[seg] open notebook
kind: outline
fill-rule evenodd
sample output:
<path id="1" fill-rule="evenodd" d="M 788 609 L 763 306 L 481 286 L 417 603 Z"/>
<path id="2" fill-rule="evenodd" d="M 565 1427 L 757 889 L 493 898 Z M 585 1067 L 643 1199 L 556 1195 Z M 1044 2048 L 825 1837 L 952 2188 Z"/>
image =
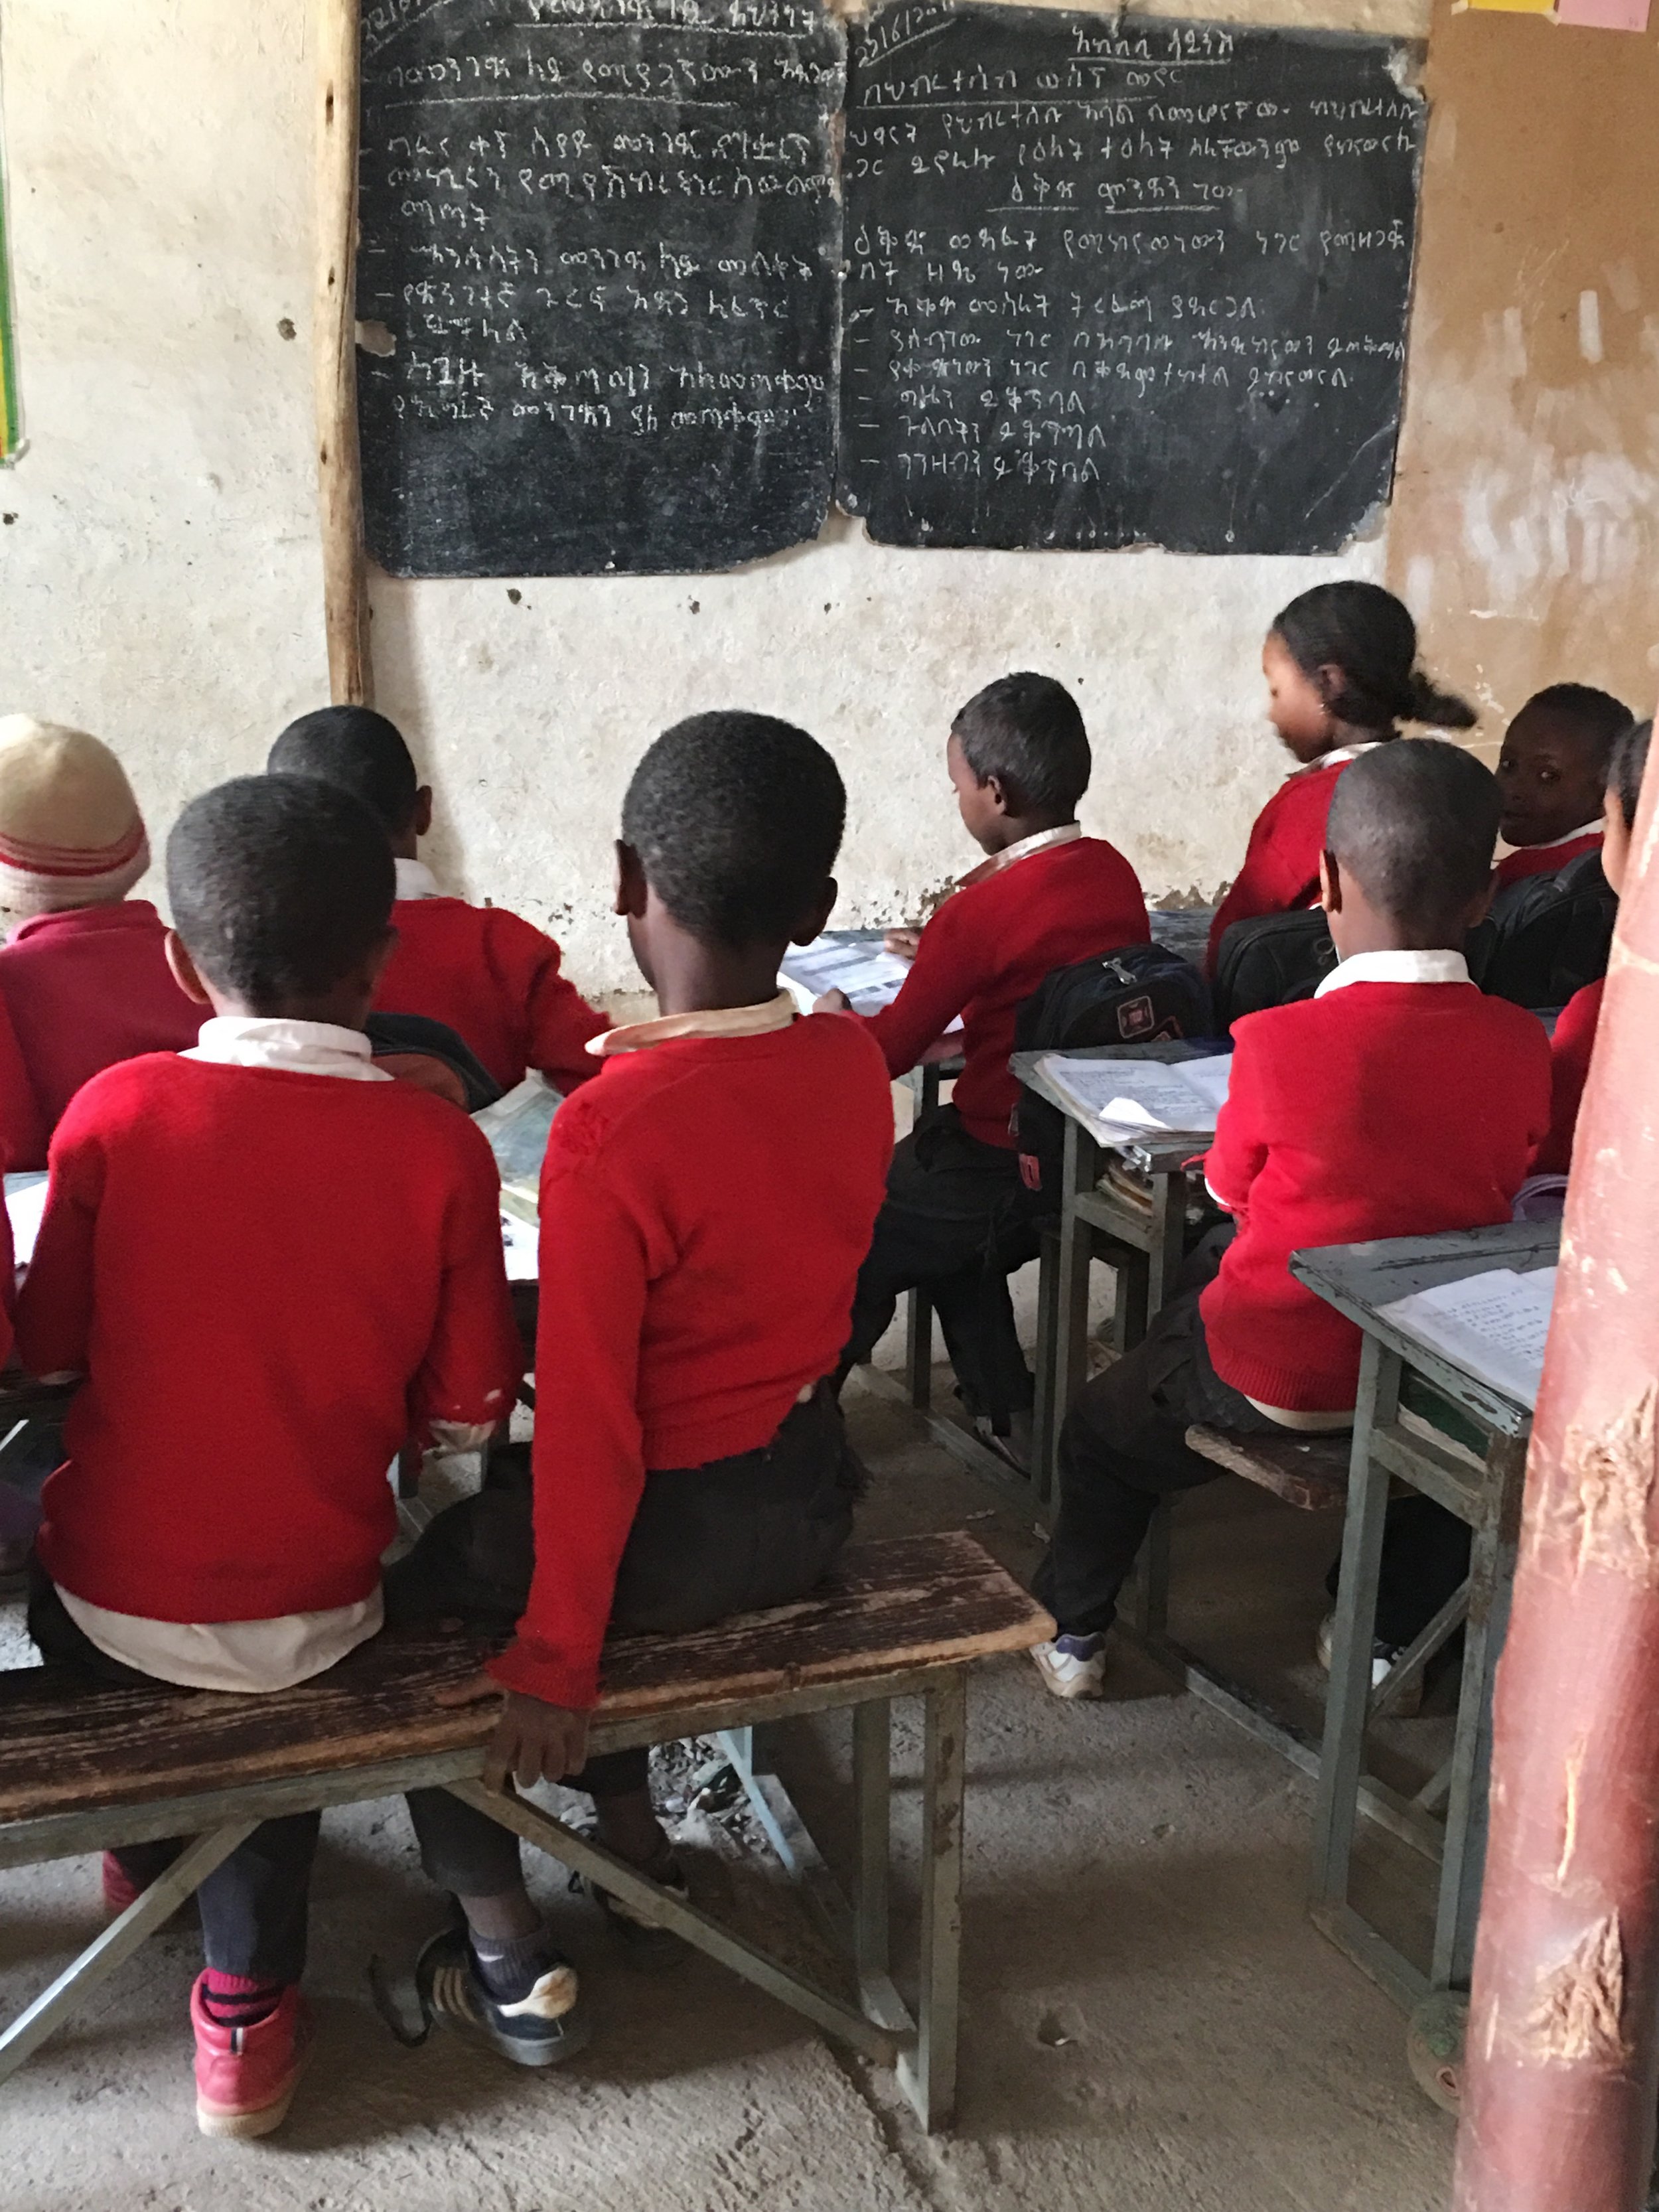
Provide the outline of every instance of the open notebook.
<path id="1" fill-rule="evenodd" d="M 1120 1143 L 1155 1133 L 1212 1135 L 1227 1092 L 1231 1055 L 1221 1054 L 1169 1063 L 1139 1059 L 1085 1058 L 1051 1053 L 1036 1062 L 1041 1073 L 1104 1144 Z"/>
<path id="2" fill-rule="evenodd" d="M 910 970 L 908 963 L 885 951 L 878 939 L 846 933 L 825 933 L 805 946 L 790 948 L 781 966 L 780 975 L 803 1012 L 810 1012 L 816 999 L 831 988 L 844 991 L 856 1012 L 871 1015 L 893 1002 Z M 946 1035 L 960 1030 L 960 1018 L 951 1023 Z"/>
<path id="3" fill-rule="evenodd" d="M 1511 1400 L 1528 1407 L 1535 1407 L 1559 1270 L 1552 1266 L 1523 1272 L 1505 1268 L 1490 1270 L 1406 1296 L 1378 1309 L 1379 1316 Z"/>

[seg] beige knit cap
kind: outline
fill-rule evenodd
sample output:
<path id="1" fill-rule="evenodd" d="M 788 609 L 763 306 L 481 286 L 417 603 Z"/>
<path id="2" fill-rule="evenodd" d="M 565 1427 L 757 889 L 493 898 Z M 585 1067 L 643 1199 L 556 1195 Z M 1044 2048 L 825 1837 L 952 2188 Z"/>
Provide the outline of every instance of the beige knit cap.
<path id="1" fill-rule="evenodd" d="M 31 915 L 117 901 L 125 896 L 149 867 L 150 857 L 144 825 L 126 775 L 113 753 L 99 739 L 83 732 L 20 714 L 0 717 L 0 904 L 15 914 Z"/>

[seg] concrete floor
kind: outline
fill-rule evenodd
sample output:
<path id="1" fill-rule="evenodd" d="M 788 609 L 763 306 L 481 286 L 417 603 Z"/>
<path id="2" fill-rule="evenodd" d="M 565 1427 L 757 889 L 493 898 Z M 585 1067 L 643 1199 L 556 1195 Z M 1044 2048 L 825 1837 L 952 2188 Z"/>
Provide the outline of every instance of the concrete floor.
<path id="1" fill-rule="evenodd" d="M 1047 1698 L 1024 1658 L 986 1666 L 971 1696 L 961 2122 L 953 2137 L 927 2141 L 883 2075 L 826 2044 L 790 2014 L 699 1958 L 649 1975 L 617 1959 L 593 1909 L 549 1865 L 535 1879 L 585 1977 L 598 2027 L 592 2049 L 561 2074 L 522 2075 L 441 2033 L 416 2051 L 397 2045 L 368 2002 L 369 1956 L 401 1962 L 438 1917 L 397 1804 L 327 1816 L 316 1887 L 310 1986 L 319 2050 L 284 2133 L 262 2145 L 210 2144 L 193 2128 L 185 1998 L 198 1959 L 191 1931 L 154 1941 L 0 2094 L 0 2212 L 1428 2212 L 1445 2201 L 1452 2131 L 1407 2075 L 1401 2015 L 1310 1927 L 1304 1912 L 1310 1790 L 1279 1758 L 1127 1656 L 1104 1705 L 1065 1708 Z M 1178 1553 L 1189 1635 L 1203 1628 L 1271 1662 L 1304 1654 L 1333 1535 L 1227 1482 L 1191 1501 Z M 922 1439 L 908 1413 L 854 1389 L 848 1413 L 877 1478 L 866 1516 L 871 1533 L 965 1523 L 1016 1568 L 1035 1558 L 1032 1528 Z M 0 2006 L 15 2010 L 97 1927 L 96 1866 L 71 1861 L 8 1875 L 0 1929 Z M 796 1898 L 744 1840 L 741 1819 L 690 1813 L 681 1827 L 696 1895 L 757 1936 L 829 1972 Z M 833 1863 L 837 1851 L 844 1727 L 827 1720 L 778 1744 L 778 1763 Z M 1420 1914 L 1427 1869 L 1413 1861 L 1381 1868 L 1408 1918 Z M 0 1664 L 28 1656 L 13 1609 Z M 908 1774 L 919 1748 L 908 1717 L 899 1729 Z"/>

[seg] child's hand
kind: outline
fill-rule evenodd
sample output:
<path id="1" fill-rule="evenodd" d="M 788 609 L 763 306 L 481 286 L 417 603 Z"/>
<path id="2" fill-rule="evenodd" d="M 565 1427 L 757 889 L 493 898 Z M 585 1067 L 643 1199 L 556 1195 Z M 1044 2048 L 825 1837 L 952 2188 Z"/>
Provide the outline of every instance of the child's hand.
<path id="1" fill-rule="evenodd" d="M 915 960 L 920 945 L 921 932 L 918 927 L 903 925 L 887 928 L 884 939 L 884 948 L 889 954 L 907 961 Z"/>
<path id="2" fill-rule="evenodd" d="M 459 1684 L 436 1692 L 436 1702 L 444 1706 L 458 1706 L 501 1695 L 502 1709 L 486 1753 L 483 1777 L 486 1786 L 500 1791 L 510 1773 L 522 1789 L 544 1779 L 556 1784 L 579 1773 L 586 1761 L 589 1721 L 587 1713 L 562 1708 L 517 1691 L 506 1690 L 488 1671 L 480 1671 Z"/>
<path id="3" fill-rule="evenodd" d="M 813 1002 L 813 1013 L 848 1013 L 853 1011 L 850 1000 L 843 991 L 837 988 L 823 993 Z"/>

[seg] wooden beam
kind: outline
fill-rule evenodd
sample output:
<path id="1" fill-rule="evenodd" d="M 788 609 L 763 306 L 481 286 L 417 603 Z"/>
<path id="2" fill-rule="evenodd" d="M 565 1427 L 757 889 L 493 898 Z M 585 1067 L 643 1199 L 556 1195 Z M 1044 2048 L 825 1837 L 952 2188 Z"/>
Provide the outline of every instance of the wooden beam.
<path id="1" fill-rule="evenodd" d="M 371 704 L 373 688 L 362 536 L 362 507 L 356 407 L 355 277 L 360 98 L 360 0 L 316 0 L 315 21 L 318 55 L 316 150 L 316 252 L 313 346 L 325 617 L 331 699 L 334 703 Z"/>

